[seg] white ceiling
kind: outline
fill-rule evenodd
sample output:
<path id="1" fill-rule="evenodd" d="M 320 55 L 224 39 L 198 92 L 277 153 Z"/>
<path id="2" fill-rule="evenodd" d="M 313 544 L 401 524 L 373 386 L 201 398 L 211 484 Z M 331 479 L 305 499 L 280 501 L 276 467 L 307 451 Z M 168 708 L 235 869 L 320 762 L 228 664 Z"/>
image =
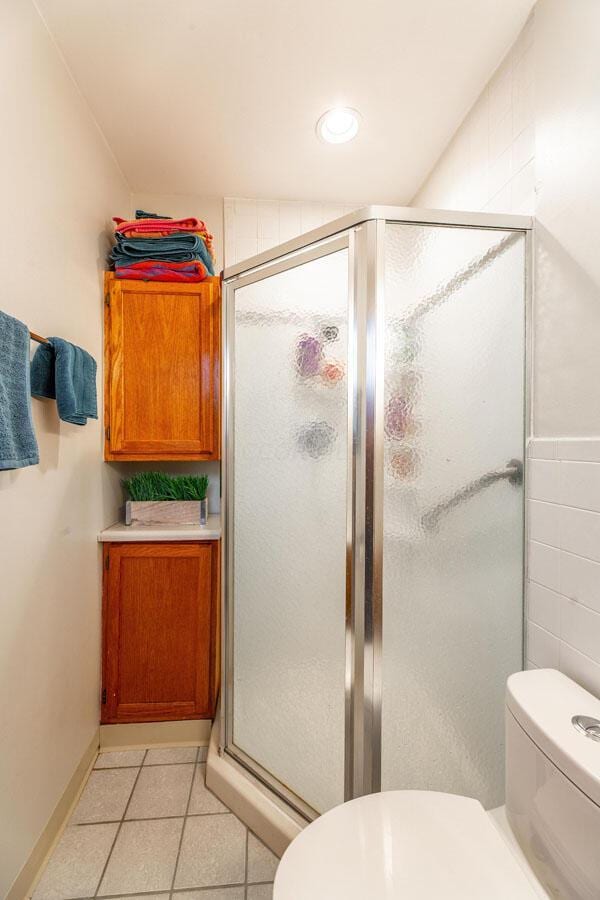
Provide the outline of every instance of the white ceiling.
<path id="1" fill-rule="evenodd" d="M 134 191 L 222 196 L 408 203 L 524 23 L 535 0 L 37 0 L 44 17 Z M 324 145 L 315 137 L 314 126 L 322 111 L 339 104 L 355 107 L 363 117 L 359 136 L 347 145 Z"/>

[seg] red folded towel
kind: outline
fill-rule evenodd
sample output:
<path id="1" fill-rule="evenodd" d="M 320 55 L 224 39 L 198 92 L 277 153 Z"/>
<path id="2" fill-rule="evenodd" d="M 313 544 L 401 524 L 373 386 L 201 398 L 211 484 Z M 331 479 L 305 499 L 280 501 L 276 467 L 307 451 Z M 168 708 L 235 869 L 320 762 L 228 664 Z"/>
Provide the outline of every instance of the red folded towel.
<path id="1" fill-rule="evenodd" d="M 144 260 L 127 265 L 115 267 L 115 276 L 120 279 L 167 282 L 185 282 L 189 283 L 200 282 L 206 279 L 208 273 L 206 268 L 200 260 L 196 260 L 188 262 L 172 262 L 157 260 Z"/>
<path id="2" fill-rule="evenodd" d="M 204 241 L 214 260 L 212 245 L 213 236 L 208 231 L 206 224 L 194 217 L 183 218 L 178 220 L 172 219 L 144 218 L 127 221 L 119 217 L 113 217 L 116 231 L 130 238 L 153 238 L 165 237 L 177 232 L 188 232 L 197 233 Z"/>
<path id="3" fill-rule="evenodd" d="M 144 232 L 163 230 L 167 232 L 178 231 L 193 231 L 206 230 L 206 224 L 194 217 L 190 217 L 179 219 L 142 218 L 128 221 L 118 217 L 112 217 L 116 225 L 115 229 L 126 234 L 133 230 Z"/>

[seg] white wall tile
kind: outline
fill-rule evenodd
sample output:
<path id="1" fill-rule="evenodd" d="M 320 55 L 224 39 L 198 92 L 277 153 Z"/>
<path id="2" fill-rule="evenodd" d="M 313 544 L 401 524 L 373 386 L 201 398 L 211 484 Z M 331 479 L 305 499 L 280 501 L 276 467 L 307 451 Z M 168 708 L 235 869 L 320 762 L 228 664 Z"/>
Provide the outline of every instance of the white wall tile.
<path id="1" fill-rule="evenodd" d="M 257 236 L 259 240 L 269 239 L 279 241 L 280 231 L 280 222 L 279 205 L 268 201 L 261 201 L 257 203 Z"/>
<path id="2" fill-rule="evenodd" d="M 511 200 L 513 212 L 521 211 L 522 214 L 529 214 L 533 215 L 535 211 L 535 176 L 534 161 L 531 160 L 515 174 L 511 180 Z M 513 166 L 514 164 L 514 153 L 513 155 Z"/>
<path id="3" fill-rule="evenodd" d="M 554 504 L 541 501 L 529 500 L 527 504 L 528 520 L 529 539 L 560 548 L 560 532 L 561 508 L 558 504 Z"/>
<path id="4" fill-rule="evenodd" d="M 600 564 L 580 556 L 562 551 L 560 562 L 560 590 L 562 594 L 600 613 Z"/>
<path id="5" fill-rule="evenodd" d="M 560 492 L 560 463 L 556 461 L 539 460 L 535 459 L 528 462 L 527 475 L 527 492 L 530 499 L 542 500 L 556 503 L 560 502 L 561 497 Z"/>
<path id="6" fill-rule="evenodd" d="M 600 606 L 600 437 L 564 438 L 550 426 L 553 421 L 567 422 L 570 434 L 594 434 L 597 406 L 593 393 L 598 365 L 592 335 L 597 334 L 595 315 L 598 256 L 591 221 L 593 206 L 586 198 L 595 196 L 597 164 L 593 151 L 598 131 L 589 126 L 594 94 L 586 89 L 590 73 L 596 70 L 592 33 L 600 15 L 591 3 L 582 17 L 568 12 L 569 4 L 541 2 L 529 18 L 513 46 L 470 111 L 412 203 L 421 207 L 488 210 L 538 215 L 559 249 L 560 263 L 548 269 L 547 249 L 537 272 L 547 276 L 545 284 L 538 276 L 538 289 L 544 293 L 546 332 L 541 335 L 541 354 L 554 353 L 555 365 L 544 377 L 553 385 L 564 383 L 570 390 L 562 395 L 550 391 L 540 400 L 538 377 L 535 413 L 548 438 L 529 441 L 526 494 L 529 498 L 529 584 L 528 595 L 529 638 L 528 665 L 559 665 L 566 674 L 600 696 L 600 664 L 596 663 Z M 576 419 L 581 405 L 578 395 L 587 390 L 590 415 Z M 572 256 L 573 275 L 565 282 L 560 277 Z M 587 323 L 587 337 L 575 328 L 577 323 Z M 577 354 L 590 361 L 587 368 L 577 364 Z M 507 134 L 507 115 L 513 124 L 510 141 Z M 566 29 L 564 39 L 555 26 L 559 21 Z M 580 115 L 573 96 L 583 97 Z M 576 411 L 570 419 L 564 412 L 572 407 Z M 569 302 L 569 316 L 564 318 L 565 302 Z M 583 52 L 579 60 L 576 34 Z M 546 403 L 545 417 L 538 411 Z M 536 103 L 541 113 L 535 120 Z M 466 160 L 462 148 L 468 146 Z"/>
<path id="7" fill-rule="evenodd" d="M 591 438 L 589 439 L 561 439 L 556 441 L 556 458 L 572 461 L 581 461 L 600 462 L 600 439 Z"/>
<path id="8" fill-rule="evenodd" d="M 552 460 L 556 459 L 556 441 L 548 439 L 543 439 L 533 438 L 528 441 L 527 454 L 528 458 L 533 459 L 541 459 Z M 528 474 L 529 472 L 529 465 L 528 467 Z"/>
<path id="9" fill-rule="evenodd" d="M 286 201 L 255 200 L 240 198 L 226 198 L 224 202 L 224 230 L 225 266 L 230 266 L 264 251 L 353 211 L 358 206 L 346 203 L 319 203 L 296 200 Z"/>
<path id="10" fill-rule="evenodd" d="M 535 140 L 533 95 L 533 47 L 534 33 L 532 16 L 527 22 L 517 40 L 477 99 L 428 178 L 413 200 L 413 205 L 419 207 L 445 208 L 528 214 L 533 214 L 535 206 L 535 181 L 531 171 L 516 177 L 535 157 Z"/>
<path id="11" fill-rule="evenodd" d="M 561 607 L 560 635 L 562 640 L 592 659 L 597 663 L 600 663 L 600 614 L 585 607 L 573 600 L 563 598 Z"/>
<path id="12" fill-rule="evenodd" d="M 513 173 L 517 173 L 528 163 L 534 159 L 535 149 L 535 130 L 534 125 L 532 122 L 516 136 L 512 144 L 512 169 Z"/>
<path id="13" fill-rule="evenodd" d="M 528 479 L 530 495 L 543 496 L 548 500 L 528 500 L 529 555 L 529 579 L 527 603 L 528 640 L 527 657 L 538 665 L 556 664 L 556 648 L 558 644 L 559 666 L 563 672 L 594 693 L 600 696 L 600 463 L 600 441 L 593 439 L 539 440 L 530 441 L 528 449 Z M 557 558 L 556 545 L 561 548 Z"/>
<path id="14" fill-rule="evenodd" d="M 493 197 L 509 182 L 512 172 L 511 168 L 512 162 L 512 157 L 511 148 L 507 147 L 500 155 L 490 161 L 488 188 L 491 197 Z"/>
<path id="15" fill-rule="evenodd" d="M 491 123 L 498 121 L 510 112 L 511 106 L 512 82 L 512 68 L 510 59 L 507 59 L 507 64 L 499 67 L 489 84 L 489 114 Z"/>
<path id="16" fill-rule="evenodd" d="M 560 670 L 593 694 L 600 697 L 600 666 L 591 659 L 569 645 L 564 643 L 560 646 Z"/>
<path id="17" fill-rule="evenodd" d="M 523 81 L 515 85 L 513 96 L 512 112 L 513 118 L 513 134 L 517 136 L 533 121 L 534 115 L 534 88 L 531 82 Z"/>
<path id="18" fill-rule="evenodd" d="M 504 116 L 499 120 L 494 122 L 490 128 L 489 149 L 490 156 L 493 161 L 511 146 L 513 136 L 512 131 L 512 113 L 509 107 Z"/>
<path id="19" fill-rule="evenodd" d="M 600 463 L 586 462 L 562 461 L 560 465 L 561 496 L 567 505 L 585 509 L 600 512 Z"/>
<path id="20" fill-rule="evenodd" d="M 562 549 L 588 558 L 593 560 L 600 561 L 600 514 L 570 507 L 564 505 L 561 509 L 561 534 L 560 541 Z"/>
<path id="21" fill-rule="evenodd" d="M 530 581 L 528 585 L 527 596 L 527 611 L 529 620 L 558 637 L 560 636 L 560 614 L 563 598 L 556 592 Z"/>
<path id="22" fill-rule="evenodd" d="M 542 668 L 559 668 L 560 652 L 560 642 L 558 638 L 539 626 L 529 621 L 527 638 L 528 658 L 533 662 L 535 666 Z"/>
<path id="23" fill-rule="evenodd" d="M 560 590 L 560 551 L 556 549 L 535 541 L 529 541 L 528 554 L 528 575 L 531 580 L 556 591 Z"/>

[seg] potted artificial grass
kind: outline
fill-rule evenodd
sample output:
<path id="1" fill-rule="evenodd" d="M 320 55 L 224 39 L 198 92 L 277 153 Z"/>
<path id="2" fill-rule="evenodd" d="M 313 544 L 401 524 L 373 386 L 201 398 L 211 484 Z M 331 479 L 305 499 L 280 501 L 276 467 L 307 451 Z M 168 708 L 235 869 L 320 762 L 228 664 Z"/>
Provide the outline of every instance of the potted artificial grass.
<path id="1" fill-rule="evenodd" d="M 130 525 L 161 525 L 165 524 L 184 525 L 206 525 L 208 516 L 207 497 L 208 477 L 204 475 L 184 475 L 174 476 L 159 472 L 141 472 L 123 481 L 123 485 L 129 496 L 125 506 L 125 524 Z"/>

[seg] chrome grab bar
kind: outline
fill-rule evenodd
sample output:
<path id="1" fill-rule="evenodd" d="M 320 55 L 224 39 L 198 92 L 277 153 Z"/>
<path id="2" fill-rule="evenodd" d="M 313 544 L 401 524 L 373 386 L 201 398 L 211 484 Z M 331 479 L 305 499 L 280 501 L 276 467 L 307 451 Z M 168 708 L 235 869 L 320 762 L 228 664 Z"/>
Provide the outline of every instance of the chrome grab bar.
<path id="1" fill-rule="evenodd" d="M 523 463 L 516 459 L 511 459 L 503 469 L 492 470 L 472 481 L 446 499 L 435 505 L 422 516 L 421 524 L 424 529 L 431 530 L 437 526 L 440 518 L 447 512 L 485 488 L 498 481 L 505 479 L 511 484 L 516 486 L 523 483 Z"/>

